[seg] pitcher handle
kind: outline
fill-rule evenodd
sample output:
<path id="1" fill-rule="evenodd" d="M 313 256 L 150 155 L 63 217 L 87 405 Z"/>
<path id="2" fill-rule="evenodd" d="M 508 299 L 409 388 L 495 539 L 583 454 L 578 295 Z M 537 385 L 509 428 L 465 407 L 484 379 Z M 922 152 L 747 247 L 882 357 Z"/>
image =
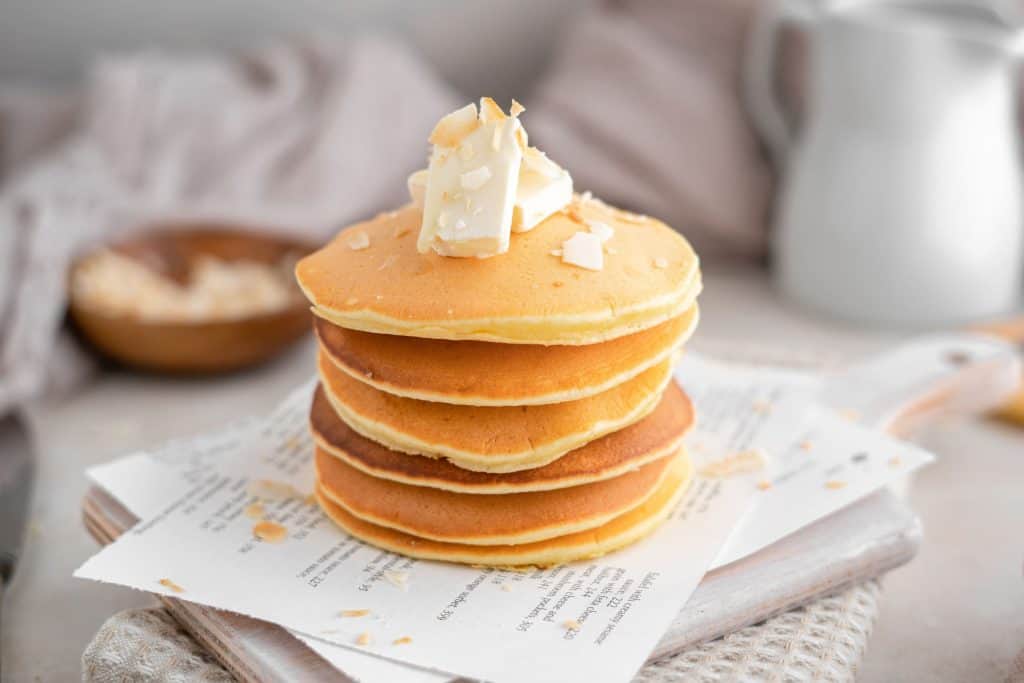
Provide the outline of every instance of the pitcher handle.
<path id="1" fill-rule="evenodd" d="M 758 4 L 760 9 L 756 10 L 744 57 L 744 96 L 747 108 L 755 128 L 767 147 L 778 168 L 784 166 L 795 135 L 778 98 L 775 79 L 781 32 L 786 25 L 805 27 L 812 23 L 814 16 L 813 8 L 804 0 L 771 0 Z"/>
<path id="2" fill-rule="evenodd" d="M 1011 37 L 1009 43 L 1009 50 L 1014 59 L 1020 61 L 1024 61 L 1024 30 L 1018 28 Z"/>

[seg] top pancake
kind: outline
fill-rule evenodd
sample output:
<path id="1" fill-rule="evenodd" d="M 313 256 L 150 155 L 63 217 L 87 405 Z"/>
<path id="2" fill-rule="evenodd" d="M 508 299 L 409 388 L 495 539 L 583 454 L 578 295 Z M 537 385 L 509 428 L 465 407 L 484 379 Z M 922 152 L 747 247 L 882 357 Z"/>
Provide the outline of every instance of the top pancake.
<path id="1" fill-rule="evenodd" d="M 404 397 L 462 405 L 495 406 L 548 404 L 580 399 L 597 394 L 629 380 L 665 359 L 683 344 L 696 326 L 698 315 L 696 304 L 682 315 L 643 331 L 598 344 L 584 346 L 500 344 L 490 342 L 435 340 L 369 333 L 342 328 L 319 318 L 315 320 L 315 329 L 322 348 L 334 365 L 351 376 L 382 391 Z"/>
<path id="2" fill-rule="evenodd" d="M 412 205 L 347 228 L 324 248 L 300 261 L 296 267 L 297 280 L 319 316 L 347 329 L 437 339 L 494 341 L 506 343 L 579 345 L 597 343 L 647 329 L 683 313 L 691 307 L 701 286 L 697 258 L 687 241 L 660 221 L 621 212 L 596 201 L 579 201 L 570 213 L 555 213 L 529 232 L 513 235 L 508 253 L 485 259 L 443 257 L 434 253 L 420 254 L 415 248 L 422 213 Z M 607 242 L 603 270 L 593 271 L 564 263 L 552 251 L 561 249 L 563 242 L 577 232 L 589 230 L 584 220 L 600 221 L 612 227 L 615 233 Z M 363 232 L 369 239 L 369 247 L 354 250 L 349 242 Z"/>

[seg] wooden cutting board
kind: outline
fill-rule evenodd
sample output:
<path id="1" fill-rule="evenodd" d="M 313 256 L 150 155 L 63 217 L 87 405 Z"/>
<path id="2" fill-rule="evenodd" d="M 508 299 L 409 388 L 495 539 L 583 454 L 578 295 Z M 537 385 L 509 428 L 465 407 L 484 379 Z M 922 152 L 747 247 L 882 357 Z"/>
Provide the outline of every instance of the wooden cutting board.
<path id="1" fill-rule="evenodd" d="M 754 554 L 708 574 L 650 655 L 652 660 L 673 654 L 883 573 L 912 559 L 922 539 L 920 524 L 911 510 L 892 492 L 885 489 L 839 511 Z M 990 407 L 1014 387 L 1019 367 L 1012 353 L 993 350 L 980 352 L 963 337 L 932 338 L 925 345 L 903 347 L 843 372 L 837 381 L 854 388 L 844 402 L 871 423 L 895 433 L 906 434 L 912 427 L 947 411 L 972 412 Z M 277 625 L 172 598 L 160 597 L 174 617 L 242 681 L 351 680 Z M 102 544 L 110 543 L 138 520 L 100 488 L 92 488 L 83 501 L 85 527 Z M 870 391 L 884 377 L 885 392 Z"/>

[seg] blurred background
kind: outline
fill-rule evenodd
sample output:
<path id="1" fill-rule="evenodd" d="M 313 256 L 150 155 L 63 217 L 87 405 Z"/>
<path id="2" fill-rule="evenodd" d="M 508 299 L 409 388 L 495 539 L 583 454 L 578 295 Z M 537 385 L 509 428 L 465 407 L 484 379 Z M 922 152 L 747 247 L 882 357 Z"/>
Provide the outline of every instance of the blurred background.
<path id="1" fill-rule="evenodd" d="M 0 35 L 0 78 L 10 82 L 37 85 L 71 84 L 81 81 L 90 63 L 99 56 L 160 46 L 181 51 L 215 51 L 247 49 L 270 38 L 316 30 L 335 32 L 345 38 L 370 31 L 386 31 L 400 37 L 418 50 L 447 82 L 469 98 L 485 92 L 501 101 L 525 97 L 554 52 L 558 37 L 583 8 L 596 4 L 596 0 L 563 0 L 559 2 L 488 0 L 473 2 L 461 0 L 359 0 L 355 1 L 305 0 L 285 4 L 264 0 L 234 0 L 212 3 L 190 0 L 159 9 L 123 0 L 98 0 L 89 2 L 6 0 Z"/>
<path id="2" fill-rule="evenodd" d="M 428 133 L 440 116 L 482 96 L 523 102 L 530 140 L 573 174 L 575 190 L 665 221 L 693 242 L 706 272 L 699 345 L 706 349 L 772 347 L 813 362 L 845 362 L 921 331 L 985 330 L 1020 344 L 1024 338 L 1020 304 L 1024 258 L 1019 67 L 1024 31 L 1016 2 L 993 0 L 334 0 L 187 0 L 159 4 L 112 0 L 0 0 L 0 417 L 6 416 L 0 449 L 18 450 L 27 424 L 36 464 L 0 472 L 0 483 L 28 492 L 33 473 L 38 483 L 31 524 L 9 523 L 32 539 L 8 608 L 22 625 L 18 635 L 4 634 L 4 680 L 67 680 L 103 617 L 140 599 L 106 587 L 68 586 L 70 572 L 94 547 L 77 525 L 86 467 L 129 450 L 265 410 L 312 371 L 308 313 L 291 280 L 291 265 L 346 225 L 407 202 L 406 177 L 425 165 Z M 1002 680 L 1024 639 L 1024 620 L 1006 615 L 1007 595 L 1021 596 L 1019 547 L 997 546 L 986 532 L 1024 514 L 1009 486 L 1022 478 L 1018 433 L 987 424 L 945 434 L 944 446 L 988 458 L 977 480 L 955 463 L 927 471 L 935 485 L 915 502 L 948 528 L 949 486 L 957 482 L 961 504 L 985 508 L 945 550 L 932 549 L 921 574 L 895 574 L 891 613 L 866 675 L 880 681 L 906 656 L 907 680 Z M 984 540 L 989 564 L 973 566 L 952 548 Z M 944 608 L 949 595 L 979 595 L 973 615 Z M 998 612 L 1001 634 L 984 645 L 957 634 L 983 632 Z M 1024 421 L 1023 393 L 1002 411 L 1012 421 Z M 954 568 L 946 581 L 927 573 L 936 564 Z M 59 643 L 45 639 L 58 622 L 68 633 Z M 936 625 L 964 619 L 958 633 Z"/>

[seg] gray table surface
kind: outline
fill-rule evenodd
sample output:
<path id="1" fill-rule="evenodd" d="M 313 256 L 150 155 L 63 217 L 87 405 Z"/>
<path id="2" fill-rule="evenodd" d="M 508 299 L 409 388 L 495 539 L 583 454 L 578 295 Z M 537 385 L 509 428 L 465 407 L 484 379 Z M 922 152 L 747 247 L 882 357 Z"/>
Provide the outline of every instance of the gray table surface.
<path id="1" fill-rule="evenodd" d="M 97 548 L 80 522 L 80 502 L 87 486 L 83 468 L 165 439 L 213 429 L 233 418 L 269 410 L 288 389 L 313 373 L 314 355 L 310 339 L 279 361 L 258 371 L 212 380 L 177 381 L 112 372 L 102 374 L 72 397 L 38 406 L 33 413 L 40 457 L 36 492 L 27 548 L 4 610 L 2 679 L 7 682 L 77 680 L 81 653 L 102 621 L 117 610 L 152 603 L 145 593 L 70 579 L 71 572 Z M 879 620 L 861 674 L 864 681 L 1004 680 L 1015 656 L 1024 646 L 1024 535 L 1024 432 L 989 421 L 952 420 L 930 429 L 923 442 L 940 455 L 940 461 L 919 475 L 910 489 L 910 500 L 925 524 L 925 541 L 918 559 L 886 578 Z M 849 361 L 898 340 L 899 336 L 812 317 L 779 301 L 763 272 L 746 266 L 721 266 L 706 271 L 701 324 L 694 346 L 712 351 L 717 344 L 777 347 Z"/>

